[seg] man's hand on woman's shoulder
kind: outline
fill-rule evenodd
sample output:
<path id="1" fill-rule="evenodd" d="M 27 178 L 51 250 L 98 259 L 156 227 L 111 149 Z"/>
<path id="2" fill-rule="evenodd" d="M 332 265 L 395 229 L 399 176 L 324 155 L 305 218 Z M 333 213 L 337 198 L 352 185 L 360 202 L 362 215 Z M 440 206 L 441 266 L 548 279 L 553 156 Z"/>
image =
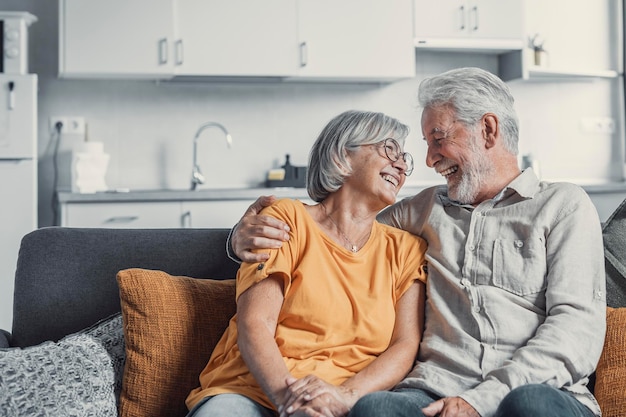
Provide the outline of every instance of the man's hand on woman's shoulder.
<path id="1" fill-rule="evenodd" d="M 259 214 L 262 209 L 269 206 L 276 201 L 276 196 L 261 196 L 247 209 L 243 216 L 234 229 L 231 238 L 231 247 L 238 258 L 245 262 L 263 262 L 269 258 L 268 253 L 255 253 L 254 249 L 268 249 L 281 247 L 282 243 L 289 239 L 288 231 L 289 227 L 283 222 L 270 216 L 262 215 Z"/>

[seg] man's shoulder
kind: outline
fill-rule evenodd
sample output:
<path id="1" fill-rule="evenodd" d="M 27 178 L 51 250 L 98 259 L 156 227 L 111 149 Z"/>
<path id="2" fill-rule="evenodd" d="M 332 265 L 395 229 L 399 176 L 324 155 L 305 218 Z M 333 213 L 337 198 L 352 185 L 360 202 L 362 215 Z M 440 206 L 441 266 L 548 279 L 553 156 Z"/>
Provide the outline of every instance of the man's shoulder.
<path id="1" fill-rule="evenodd" d="M 408 206 L 429 206 L 433 204 L 441 201 L 441 197 L 447 196 L 447 186 L 442 184 L 442 185 L 431 186 L 421 190 L 417 193 L 413 195 L 405 197 L 401 199 L 395 204 L 391 207 L 407 205 Z"/>
<path id="2" fill-rule="evenodd" d="M 553 182 L 545 181 L 539 182 L 539 190 L 538 194 L 550 198 L 557 199 L 561 199 L 579 202 L 582 200 L 587 201 L 589 197 L 585 190 L 580 186 L 574 183 L 558 181 Z"/>
<path id="3" fill-rule="evenodd" d="M 567 216 L 575 214 L 580 217 L 587 217 L 591 219 L 597 218 L 597 211 L 590 197 L 584 189 L 579 185 L 567 182 L 548 182 L 542 181 L 539 185 L 539 190 L 531 200 L 537 201 L 534 206 L 541 209 L 545 212 L 551 212 L 555 214 L 555 220 L 561 219 Z"/>
<path id="4" fill-rule="evenodd" d="M 442 202 L 441 198 L 447 194 L 447 188 L 444 184 L 439 186 L 429 187 L 422 190 L 415 195 L 403 198 L 393 205 L 388 207 L 378 215 L 378 220 L 382 223 L 406 230 L 414 234 L 421 234 L 423 224 L 429 213 L 437 206 L 441 206 Z"/>

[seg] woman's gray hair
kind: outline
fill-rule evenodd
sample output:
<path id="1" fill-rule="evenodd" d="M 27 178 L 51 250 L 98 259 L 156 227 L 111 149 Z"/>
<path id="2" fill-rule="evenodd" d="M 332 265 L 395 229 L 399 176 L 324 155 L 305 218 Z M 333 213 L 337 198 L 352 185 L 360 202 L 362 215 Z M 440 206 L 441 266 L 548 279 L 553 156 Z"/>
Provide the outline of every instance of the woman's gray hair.
<path id="1" fill-rule="evenodd" d="M 419 86 L 418 99 L 420 105 L 423 109 L 449 105 L 454 109 L 457 119 L 468 127 L 474 127 L 484 114 L 490 112 L 498 117 L 500 127 L 505 148 L 515 156 L 518 152 L 518 145 L 519 131 L 517 114 L 514 108 L 514 99 L 508 87 L 501 79 L 487 71 L 477 68 L 470 67 L 451 70 L 436 76 L 423 80 Z"/>
<path id="2" fill-rule="evenodd" d="M 388 138 L 393 138 L 402 146 L 409 132 L 409 127 L 396 119 L 379 112 L 374 112 L 352 110 L 341 113 L 331 120 L 324 128 L 316 140 L 309 154 L 309 162 L 307 174 L 307 190 L 310 197 L 317 202 L 323 201 L 329 194 L 338 190 L 352 171 L 351 167 L 347 158 L 349 152 L 356 150 L 359 146 L 378 143 Z"/>

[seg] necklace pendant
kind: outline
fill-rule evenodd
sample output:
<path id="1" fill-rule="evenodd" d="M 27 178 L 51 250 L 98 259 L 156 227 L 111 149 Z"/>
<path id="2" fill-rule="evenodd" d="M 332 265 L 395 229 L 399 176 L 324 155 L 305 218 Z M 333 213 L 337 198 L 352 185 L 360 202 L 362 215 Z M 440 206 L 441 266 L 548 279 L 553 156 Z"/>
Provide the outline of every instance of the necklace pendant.
<path id="1" fill-rule="evenodd" d="M 352 245 L 351 251 L 354 253 L 355 253 L 359 250 L 358 249 L 356 245 Z"/>

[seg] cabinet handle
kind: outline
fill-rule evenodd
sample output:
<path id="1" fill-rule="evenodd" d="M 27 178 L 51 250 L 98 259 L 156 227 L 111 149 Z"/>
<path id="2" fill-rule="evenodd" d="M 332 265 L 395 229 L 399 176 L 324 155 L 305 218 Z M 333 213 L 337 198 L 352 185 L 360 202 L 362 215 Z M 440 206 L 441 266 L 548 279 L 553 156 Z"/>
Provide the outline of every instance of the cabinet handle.
<path id="1" fill-rule="evenodd" d="M 184 228 L 192 228 L 192 218 L 191 211 L 185 211 L 181 216 L 181 227 Z"/>
<path id="2" fill-rule="evenodd" d="M 308 50 L 306 42 L 302 42 L 301 44 L 300 42 L 300 67 L 304 67 L 307 65 L 308 61 Z"/>
<path id="3" fill-rule="evenodd" d="M 162 65 L 167 64 L 168 60 L 168 49 L 167 40 L 168 39 L 164 38 L 160 40 L 159 41 L 159 64 Z"/>
<path id="4" fill-rule="evenodd" d="M 104 223 L 108 224 L 115 223 L 130 223 L 137 220 L 140 216 L 130 215 L 128 216 L 117 216 L 111 217 L 104 221 Z"/>
<path id="5" fill-rule="evenodd" d="M 461 5 L 459 9 L 460 25 L 460 30 L 465 30 L 465 23 L 466 19 L 465 12 L 465 6 Z"/>
<path id="6" fill-rule="evenodd" d="M 184 62 L 184 54 L 183 43 L 182 39 L 180 39 L 175 42 L 175 59 L 176 65 L 182 65 Z"/>
<path id="7" fill-rule="evenodd" d="M 473 31 L 477 31 L 479 27 L 479 15 L 477 6 L 474 6 L 472 9 L 472 14 L 474 18 L 474 24 L 472 28 Z"/>

